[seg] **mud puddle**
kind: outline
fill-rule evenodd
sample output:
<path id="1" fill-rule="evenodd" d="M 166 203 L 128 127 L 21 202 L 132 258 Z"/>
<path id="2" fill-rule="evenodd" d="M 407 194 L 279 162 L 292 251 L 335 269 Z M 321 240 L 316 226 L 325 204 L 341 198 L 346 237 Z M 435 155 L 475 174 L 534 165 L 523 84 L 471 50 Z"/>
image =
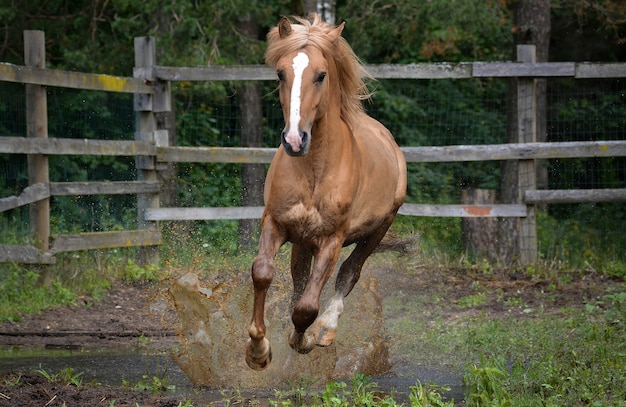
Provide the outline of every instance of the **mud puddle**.
<path id="1" fill-rule="evenodd" d="M 19 347 L 0 349 L 0 371 L 16 370 L 25 371 L 43 370 L 52 374 L 71 368 L 74 374 L 82 372 L 83 383 L 93 382 L 113 386 L 146 384 L 149 390 L 152 377 L 158 377 L 164 385 L 176 387 L 172 392 L 199 405 L 224 402 L 225 397 L 240 396 L 261 401 L 261 405 L 267 405 L 269 399 L 276 398 L 275 389 L 287 392 L 300 382 L 311 383 L 310 390 L 320 394 L 328 380 L 347 381 L 358 371 L 372 378 L 379 391 L 394 395 L 396 402 L 407 402 L 411 386 L 418 382 L 450 386 L 452 390 L 444 395 L 446 399 L 463 400 L 463 392 L 460 374 L 444 367 L 410 365 L 399 355 L 390 355 L 389 338 L 385 330 L 381 296 L 377 289 L 380 281 L 369 277 L 362 278 L 345 303 L 346 309 L 340 320 L 336 342 L 328 347 L 315 349 L 307 355 L 300 355 L 290 349 L 287 339 L 292 328 L 290 312 L 291 281 L 287 278 L 275 280 L 266 303 L 266 321 L 274 355 L 272 363 L 266 370 L 259 372 L 249 369 L 245 364 L 244 355 L 251 309 L 252 293 L 251 283 L 244 278 L 217 283 L 203 282 L 191 273 L 172 283 L 165 300 L 159 303 L 162 309 L 173 306 L 178 317 L 178 325 L 174 328 L 178 334 L 179 343 L 170 349 L 125 349 L 119 352 L 108 348 L 104 350 L 37 350 Z M 322 302 L 322 308 L 330 294 L 325 292 Z"/>
<path id="2" fill-rule="evenodd" d="M 157 377 L 167 386 L 175 386 L 166 393 L 190 400 L 196 405 L 209 405 L 227 401 L 228 397 L 240 396 L 249 399 L 255 399 L 262 403 L 276 398 L 275 389 L 285 392 L 293 389 L 293 382 L 284 382 L 264 389 L 247 387 L 244 383 L 237 386 L 195 386 L 186 375 L 168 354 L 148 355 L 138 353 L 116 352 L 110 349 L 95 351 L 74 351 L 19 349 L 12 349 L 0 349 L 0 372 L 13 371 L 33 372 L 40 369 L 52 375 L 70 368 L 74 375 L 82 372 L 83 383 L 96 383 L 112 386 L 123 386 L 125 381 L 132 387 L 142 383 L 149 387 L 153 376 Z M 451 372 L 446 368 L 419 366 L 398 363 L 391 368 L 389 372 L 373 377 L 372 381 L 376 383 L 378 391 L 394 395 L 394 400 L 407 403 L 410 386 L 414 386 L 418 380 L 422 383 L 434 383 L 451 387 L 451 391 L 444 393 L 446 399 L 462 400 L 464 396 L 460 374 Z M 310 389 L 322 392 L 325 382 L 317 382 Z"/>

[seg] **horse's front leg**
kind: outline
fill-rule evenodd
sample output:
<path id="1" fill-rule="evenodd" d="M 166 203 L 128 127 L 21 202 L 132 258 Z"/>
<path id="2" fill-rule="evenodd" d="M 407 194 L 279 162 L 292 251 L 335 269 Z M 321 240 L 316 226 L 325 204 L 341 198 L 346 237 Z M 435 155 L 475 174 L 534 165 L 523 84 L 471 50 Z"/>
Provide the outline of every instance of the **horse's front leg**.
<path id="1" fill-rule="evenodd" d="M 259 252 L 252 265 L 252 276 L 254 291 L 254 296 L 252 320 L 248 330 L 250 338 L 246 351 L 246 362 L 250 368 L 257 370 L 265 369 L 270 363 L 272 358 L 271 347 L 269 341 L 266 337 L 266 327 L 264 321 L 264 308 L 266 295 L 274 276 L 275 265 L 274 260 L 276 253 L 285 240 L 278 231 L 270 218 L 266 217 L 263 222 L 262 230 L 259 242 Z"/>
<path id="2" fill-rule="evenodd" d="M 300 353 L 308 353 L 314 347 L 317 342 L 318 331 L 306 332 L 309 327 L 313 324 L 317 317 L 319 312 L 319 302 L 322 290 L 325 284 L 332 274 L 340 253 L 344 239 L 338 236 L 333 236 L 325 242 L 314 256 L 314 265 L 302 295 L 295 305 L 293 310 L 292 319 L 294 326 L 294 330 L 289 339 L 290 346 Z"/>

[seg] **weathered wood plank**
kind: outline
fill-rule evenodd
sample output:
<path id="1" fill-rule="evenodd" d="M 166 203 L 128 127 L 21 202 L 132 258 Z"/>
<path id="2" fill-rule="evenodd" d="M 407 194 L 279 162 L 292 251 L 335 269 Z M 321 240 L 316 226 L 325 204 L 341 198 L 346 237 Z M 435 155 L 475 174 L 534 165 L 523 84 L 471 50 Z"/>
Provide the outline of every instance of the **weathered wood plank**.
<path id="1" fill-rule="evenodd" d="M 0 81 L 14 82 L 39 85 L 103 91 L 129 93 L 154 93 L 153 88 L 142 80 L 128 77 L 123 77 L 101 74 L 95 74 L 21 66 L 5 63 L 0 63 Z"/>
<path id="2" fill-rule="evenodd" d="M 416 204 L 404 203 L 397 213 L 401 215 L 433 217 L 524 217 L 528 214 L 526 205 L 516 204 L 484 205 L 448 205 L 426 204 Z"/>
<path id="3" fill-rule="evenodd" d="M 524 202 L 528 204 L 534 204 L 543 203 L 550 204 L 573 203 L 619 202 L 626 202 L 626 189 L 580 189 L 578 190 L 531 190 L 525 191 L 524 198 Z"/>
<path id="4" fill-rule="evenodd" d="M 221 207 L 189 208 L 148 208 L 145 212 L 145 220 L 156 221 L 173 220 L 177 221 L 188 220 L 215 220 L 238 219 L 257 219 L 261 218 L 264 209 L 261 205 L 260 207 Z"/>
<path id="5" fill-rule="evenodd" d="M 613 78 L 626 77 L 626 63 L 576 63 L 576 73 L 575 77 L 579 79 L 586 78 Z"/>
<path id="6" fill-rule="evenodd" d="M 446 205 L 412 204 L 405 204 L 400 209 L 398 213 L 402 215 L 417 216 L 473 217 L 526 217 L 526 205 Z M 145 216 L 147 220 L 158 221 L 173 220 L 177 221 L 190 220 L 214 220 L 237 219 L 261 219 L 264 207 L 258 207 L 194 208 L 164 208 L 148 209 Z"/>
<path id="7" fill-rule="evenodd" d="M 429 64 L 423 63 L 421 64 L 411 64 L 401 65 L 393 64 L 365 65 L 366 71 L 375 78 L 380 79 L 441 79 L 464 78 L 472 78 L 472 63 L 441 63 Z"/>
<path id="8" fill-rule="evenodd" d="M 407 162 L 442 162 L 528 159 L 570 158 L 626 156 L 626 141 L 595 141 L 593 142 L 565 142 L 510 144 L 482 145 L 446 146 L 438 147 L 402 147 Z"/>
<path id="9" fill-rule="evenodd" d="M 135 194 L 142 193 L 157 193 L 161 190 L 159 182 L 138 181 L 106 181 L 104 182 L 54 182 L 50 183 L 50 195 L 57 196 L 95 195 Z"/>
<path id="10" fill-rule="evenodd" d="M 157 78 L 168 81 L 197 81 L 220 80 L 228 81 L 249 80 L 276 80 L 276 75 L 273 69 L 264 65 L 189 67 L 156 66 L 148 68 L 135 68 L 137 78 L 115 76 L 103 74 L 95 74 L 39 68 L 0 63 L 0 81 L 103 91 L 151 94 L 155 91 L 145 78 Z M 475 63 L 450 63 L 397 65 L 393 64 L 365 65 L 366 70 L 374 77 L 380 79 L 435 79 L 481 77 L 525 77 L 574 76 L 578 78 L 597 78 L 626 77 L 626 63 L 577 63 L 569 62 L 522 64 L 514 62 L 488 63 L 477 62 Z"/>
<path id="11" fill-rule="evenodd" d="M 370 75 L 378 79 L 443 79 L 479 77 L 558 77 L 599 78 L 626 77 L 626 63 L 584 63 L 562 62 L 529 63 L 507 62 L 476 62 L 469 63 L 408 64 L 404 65 L 390 64 L 378 64 L 364 65 Z M 181 67 L 157 66 L 150 68 L 145 68 L 145 72 L 135 72 L 138 76 L 148 78 L 156 77 L 163 80 L 176 81 L 197 81 L 220 80 L 230 81 L 241 80 L 276 80 L 276 75 L 272 68 L 262 65 L 239 66 Z"/>
<path id="12" fill-rule="evenodd" d="M 155 147 L 152 143 L 141 141 L 115 141 L 80 139 L 53 139 L 41 140 L 16 137 L 0 137 L 0 153 L 36 154 L 117 155 L 157 155 L 160 162 L 221 162 L 244 163 L 269 163 L 276 152 L 276 148 L 210 147 Z M 408 162 L 438 162 L 529 159 L 596 157 L 626 156 L 626 141 L 595 141 L 593 142 L 566 142 L 511 144 L 453 146 L 431 147 L 401 147 Z"/>
<path id="13" fill-rule="evenodd" d="M 512 62 L 490 63 L 477 62 L 473 64 L 473 76 L 476 77 L 572 77 L 576 74 L 575 63 L 571 62 L 547 62 L 543 63 L 531 62 L 526 63 Z"/>
<path id="14" fill-rule="evenodd" d="M 593 142 L 566 142 L 511 144 L 449 146 L 435 147 L 401 147 L 407 162 L 439 162 L 529 159 L 626 156 L 626 141 L 595 141 Z M 157 160 L 161 162 L 220 162 L 243 163 L 270 163 L 276 151 L 275 148 L 214 147 L 213 147 L 157 147 Z"/>
<path id="15" fill-rule="evenodd" d="M 123 247 L 142 246 L 151 246 L 161 244 L 161 235 L 160 231 L 152 230 L 135 230 L 131 231 L 97 232 L 59 235 L 51 236 L 51 243 L 50 252 L 55 253 L 73 251 L 99 249 Z"/>
<path id="16" fill-rule="evenodd" d="M 0 137 L 0 153 L 30 154 L 34 153 L 49 154 L 108 155 L 156 155 L 159 162 L 221 162 L 244 163 L 270 163 L 276 151 L 276 148 L 212 147 L 155 147 L 152 143 L 141 141 L 112 141 L 79 139 L 58 139 L 38 140 L 15 137 Z M 438 162 L 531 159 L 626 156 L 626 141 L 596 141 L 592 142 L 568 142 L 478 145 L 427 147 L 401 147 L 408 162 Z"/>
<path id="17" fill-rule="evenodd" d="M 2 212 L 22 206 L 42 200 L 50 197 L 50 191 L 48 183 L 38 183 L 33 185 L 26 187 L 19 196 L 12 196 L 0 199 L 0 212 Z"/>
<path id="18" fill-rule="evenodd" d="M 154 75 L 160 79 L 171 81 L 228 81 L 251 80 L 277 80 L 276 71 L 270 67 L 263 65 L 234 65 L 230 66 L 208 66 L 186 67 L 153 66 Z M 141 75 L 140 71 L 135 73 Z"/>
<path id="19" fill-rule="evenodd" d="M 270 163 L 277 149 L 275 148 L 256 148 L 234 147 L 157 147 L 157 161 L 164 162 L 210 162 L 233 163 Z"/>
<path id="20" fill-rule="evenodd" d="M 0 263 L 12 263 L 12 262 L 24 264 L 54 264 L 57 260 L 49 253 L 39 253 L 38 249 L 33 246 L 2 245 L 0 246 Z"/>
<path id="21" fill-rule="evenodd" d="M 69 139 L 60 138 L 37 139 L 18 137 L 0 137 L 0 153 L 27 154 L 68 155 L 106 155 L 121 156 L 152 155 L 156 155 L 156 148 L 152 143 L 144 141 L 118 140 Z"/>
<path id="22" fill-rule="evenodd" d="M 155 76 L 162 80 L 177 81 L 197 81 L 220 80 L 228 81 L 243 80 L 276 80 L 276 74 L 273 68 L 262 65 L 252 65 L 240 66 L 235 65 L 229 66 L 185 67 L 154 66 L 150 71 L 136 70 L 135 75 L 146 77 Z M 456 78 L 471 78 L 472 63 L 439 63 L 437 64 L 413 64 L 401 65 L 387 64 L 365 65 L 366 71 L 375 78 L 382 79 L 433 79 Z"/>

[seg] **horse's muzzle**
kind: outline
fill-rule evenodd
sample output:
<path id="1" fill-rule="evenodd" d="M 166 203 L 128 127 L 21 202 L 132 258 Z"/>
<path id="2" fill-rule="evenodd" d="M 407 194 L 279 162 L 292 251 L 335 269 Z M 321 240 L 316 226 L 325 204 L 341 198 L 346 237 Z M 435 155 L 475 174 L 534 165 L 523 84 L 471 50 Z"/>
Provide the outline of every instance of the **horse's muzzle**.
<path id="1" fill-rule="evenodd" d="M 287 133 L 284 130 L 281 135 L 281 142 L 284 149 L 286 153 L 290 156 L 303 156 L 307 154 L 310 146 L 310 136 L 309 132 L 303 131 L 299 131 L 298 135 L 296 140 L 293 140 L 294 136 L 293 135 L 288 137 Z"/>

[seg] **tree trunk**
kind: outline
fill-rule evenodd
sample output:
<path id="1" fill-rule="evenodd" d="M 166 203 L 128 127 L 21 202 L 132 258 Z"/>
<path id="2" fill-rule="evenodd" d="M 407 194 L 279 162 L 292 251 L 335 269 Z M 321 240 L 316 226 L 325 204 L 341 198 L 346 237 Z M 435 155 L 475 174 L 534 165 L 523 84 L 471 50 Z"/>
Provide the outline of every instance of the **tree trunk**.
<path id="1" fill-rule="evenodd" d="M 517 60 L 517 44 L 536 44 L 536 62 L 548 62 L 550 34 L 550 0 L 518 0 L 511 4 L 515 25 L 513 60 Z M 501 240 L 499 258 L 506 264 L 519 257 L 519 248 L 518 244 L 520 223 L 518 218 L 499 218 L 499 232 Z M 518 163 L 513 160 L 502 161 L 498 194 L 500 203 L 518 203 Z M 547 129 L 546 89 L 547 83 L 545 79 L 537 79 L 536 86 L 537 141 L 546 141 Z M 516 143 L 518 138 L 517 117 L 517 80 L 513 77 L 509 82 L 508 100 L 507 135 L 506 143 Z M 537 168 L 537 185 L 544 187 L 548 186 L 547 169 L 538 161 Z"/>
<path id="2" fill-rule="evenodd" d="M 551 7 L 550 0 L 520 0 L 513 3 L 514 13 L 514 19 L 516 28 L 514 37 L 515 47 L 519 44 L 534 44 L 536 47 L 536 62 L 548 62 L 549 58 L 549 49 L 551 29 L 550 13 Z M 543 142 L 547 141 L 547 79 L 536 79 L 537 136 L 537 142 Z M 548 176 L 547 169 L 541 161 L 537 161 L 537 184 L 539 189 L 548 188 Z"/>
<path id="3" fill-rule="evenodd" d="M 248 81 L 243 83 L 238 90 L 238 98 L 240 110 L 242 127 L 241 143 L 242 147 L 263 147 L 262 128 L 261 83 Z M 242 172 L 241 206 L 263 206 L 263 189 L 265 177 L 265 166 L 261 164 L 244 164 Z M 256 219 L 244 219 L 239 221 L 239 248 L 248 249 L 254 246 L 256 242 L 255 236 L 260 222 Z M 250 16 L 239 21 L 239 28 L 246 36 L 257 39 L 257 27 L 256 20 Z"/>
<path id="4" fill-rule="evenodd" d="M 499 261 L 499 252 L 498 247 L 499 243 L 497 218 L 486 217 L 480 218 L 461 218 L 461 232 L 464 249 L 480 258 L 485 258 L 491 261 Z M 479 189 L 463 189 L 461 199 L 463 204 L 471 205 L 482 204 L 492 205 L 496 203 L 495 194 L 495 190 Z"/>

